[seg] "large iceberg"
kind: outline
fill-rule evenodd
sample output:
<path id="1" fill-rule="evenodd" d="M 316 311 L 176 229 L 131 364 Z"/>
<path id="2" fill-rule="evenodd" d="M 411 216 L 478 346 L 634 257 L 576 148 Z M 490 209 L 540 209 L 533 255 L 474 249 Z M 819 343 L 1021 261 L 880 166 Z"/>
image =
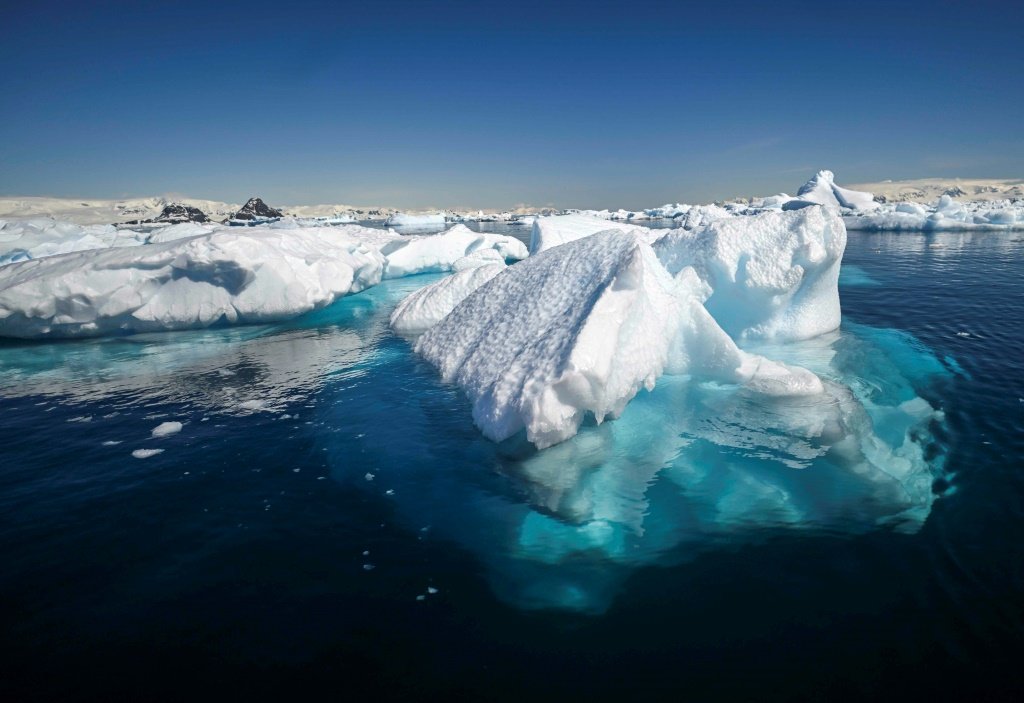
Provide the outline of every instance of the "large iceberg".
<path id="1" fill-rule="evenodd" d="M 842 219 L 834 212 L 822 207 L 810 207 L 791 212 L 768 211 L 757 215 L 718 220 L 698 231 L 672 230 L 653 245 L 662 264 L 674 275 L 691 266 L 712 289 L 705 305 L 717 322 L 735 339 L 805 339 L 836 329 L 841 315 L 838 288 L 839 269 L 846 243 L 846 231 Z"/>
<path id="2" fill-rule="evenodd" d="M 207 327 L 220 323 L 250 323 L 278 321 L 327 305 L 339 297 L 379 283 L 386 262 L 380 252 L 340 233 L 333 236 L 306 230 L 255 229 L 243 231 L 225 231 L 136 248 L 101 249 L 31 260 L 0 267 L 0 336 L 27 337 L 68 337 Z"/>
<path id="3" fill-rule="evenodd" d="M 660 263 L 651 247 L 635 233 L 609 230 L 553 247 L 497 274 L 474 291 L 418 340 L 415 349 L 438 368 L 445 380 L 459 385 L 472 400 L 474 421 L 487 437 L 499 442 L 525 430 L 526 438 L 540 449 L 572 437 L 588 415 L 598 422 L 617 417 L 641 388 L 652 389 L 661 373 L 692 374 L 712 380 L 745 384 L 753 390 L 780 395 L 818 393 L 823 387 L 812 373 L 740 351 L 701 305 L 708 289 L 691 268 L 673 278 Z M 404 323 L 410 313 L 399 311 L 392 323 Z M 415 312 L 421 303 L 416 299 L 408 305 Z"/>

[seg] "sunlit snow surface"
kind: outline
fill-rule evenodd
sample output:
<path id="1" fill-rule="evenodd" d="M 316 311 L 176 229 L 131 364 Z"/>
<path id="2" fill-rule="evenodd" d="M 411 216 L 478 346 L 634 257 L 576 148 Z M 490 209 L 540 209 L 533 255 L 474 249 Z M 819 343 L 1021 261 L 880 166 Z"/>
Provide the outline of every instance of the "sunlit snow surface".
<path id="1" fill-rule="evenodd" d="M 576 437 L 539 452 L 519 436 L 495 445 L 477 432 L 466 398 L 413 353 L 409 341 L 391 331 L 388 318 L 401 299 L 442 276 L 430 275 L 390 280 L 289 323 L 272 326 L 148 335 L 94 342 L 11 346 L 0 355 L 3 396 L 52 398 L 54 403 L 107 403 L 113 411 L 129 396 L 138 405 L 152 399 L 179 404 L 183 438 L 202 421 L 254 415 L 292 427 L 297 407 L 314 429 L 334 480 L 393 506 L 394 518 L 411 533 L 469 551 L 481 562 L 497 595 L 515 606 L 601 612 L 610 606 L 626 577 L 639 566 L 673 563 L 727 545 L 759 540 L 767 531 L 823 529 L 849 533 L 884 528 L 914 531 L 923 523 L 935 498 L 932 485 L 942 472 L 943 452 L 933 438 L 943 423 L 942 413 L 920 397 L 920 391 L 951 371 L 905 332 L 845 323 L 840 330 L 805 341 L 747 346 L 746 350 L 814 371 L 826 383 L 824 394 L 785 398 L 753 393 L 737 385 L 695 381 L 685 376 L 663 377 L 652 392 L 641 391 L 614 423 L 585 423 Z M 128 458 L 133 451 L 162 449 L 151 436 L 155 419 L 117 450 Z M 862 271 L 845 284 L 871 285 Z M 146 461 L 169 461 L 173 449 Z"/>

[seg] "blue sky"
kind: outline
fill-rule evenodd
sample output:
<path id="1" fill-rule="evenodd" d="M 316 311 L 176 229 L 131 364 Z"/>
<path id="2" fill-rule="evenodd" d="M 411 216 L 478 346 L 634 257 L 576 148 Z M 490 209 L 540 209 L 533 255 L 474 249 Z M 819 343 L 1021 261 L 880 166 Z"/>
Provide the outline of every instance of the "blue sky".
<path id="1" fill-rule="evenodd" d="M 1023 2 L 856 2 L 579 3 L 569 2 L 190 2 L 21 3 L 4 8 L 4 41 L 0 43 L 0 194 L 113 197 L 174 193 L 236 202 L 257 193 L 273 204 L 332 202 L 420 207 L 543 205 L 627 208 L 794 190 L 819 168 L 832 168 L 841 183 L 937 176 L 1024 177 L 1024 79 Z"/>

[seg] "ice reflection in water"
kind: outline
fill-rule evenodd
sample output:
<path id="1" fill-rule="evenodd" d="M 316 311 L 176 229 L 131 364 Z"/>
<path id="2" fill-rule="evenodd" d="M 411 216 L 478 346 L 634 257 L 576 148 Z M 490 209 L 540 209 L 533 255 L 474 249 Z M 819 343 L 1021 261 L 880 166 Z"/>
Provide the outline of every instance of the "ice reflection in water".
<path id="1" fill-rule="evenodd" d="M 768 398 L 738 388 L 663 376 L 654 392 L 636 397 L 619 420 L 587 427 L 571 440 L 539 452 L 520 438 L 494 445 L 473 434 L 467 402 L 457 390 L 440 386 L 425 367 L 413 373 L 400 362 L 391 374 L 417 377 L 411 402 L 396 402 L 388 409 L 392 424 L 403 429 L 389 441 L 390 431 L 368 425 L 360 448 L 380 470 L 383 480 L 367 483 L 351 459 L 352 441 L 331 438 L 336 477 L 372 492 L 391 490 L 398 519 L 409 527 L 462 545 L 487 566 L 490 581 L 501 598 L 523 607 L 557 607 L 599 612 L 609 607 L 623 578 L 640 565 L 676 563 L 716 545 L 764 538 L 776 529 L 818 529 L 858 532 L 885 526 L 910 532 L 920 528 L 934 500 L 933 483 L 941 470 L 942 449 L 932 436 L 943 415 L 918 394 L 948 371 L 930 352 L 904 333 L 847 324 L 841 331 L 802 343 L 757 348 L 770 357 L 810 368 L 826 379 L 826 393 L 818 397 Z M 340 389 L 338 401 L 326 407 L 349 413 L 343 421 L 359 423 Z"/>

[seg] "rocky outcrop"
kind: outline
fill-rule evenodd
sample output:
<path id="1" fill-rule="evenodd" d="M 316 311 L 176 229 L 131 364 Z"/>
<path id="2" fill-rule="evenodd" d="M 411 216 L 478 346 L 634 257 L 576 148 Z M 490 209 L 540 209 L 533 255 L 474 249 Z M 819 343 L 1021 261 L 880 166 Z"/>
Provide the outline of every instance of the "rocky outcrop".
<path id="1" fill-rule="evenodd" d="M 255 220 L 279 218 L 283 217 L 282 211 L 270 207 L 261 199 L 257 197 L 253 197 L 229 219 L 236 220 L 244 220 L 248 221 Z"/>
<path id="2" fill-rule="evenodd" d="M 204 212 L 196 207 L 188 206 L 178 203 L 172 203 L 164 207 L 160 214 L 151 219 L 130 221 L 125 223 L 130 225 L 147 224 L 177 224 L 189 222 L 202 223 L 211 221 Z"/>

